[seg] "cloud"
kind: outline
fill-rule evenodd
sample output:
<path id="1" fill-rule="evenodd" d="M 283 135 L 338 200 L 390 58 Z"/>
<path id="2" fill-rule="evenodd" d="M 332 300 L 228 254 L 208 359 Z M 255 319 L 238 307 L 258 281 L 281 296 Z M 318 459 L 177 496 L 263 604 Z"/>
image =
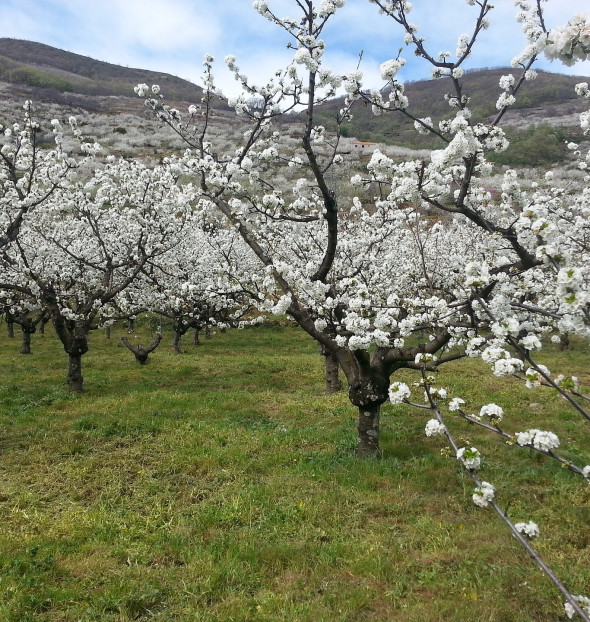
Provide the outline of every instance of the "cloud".
<path id="1" fill-rule="evenodd" d="M 286 45 L 293 41 L 289 34 L 254 11 L 250 0 L 0 0 L 0 15 L 4 36 L 34 40 L 113 63 L 165 72 L 196 81 L 200 79 L 202 58 L 205 53 L 212 53 L 220 62 L 228 53 L 237 56 L 239 67 L 258 84 L 262 84 L 292 57 Z M 398 55 L 399 49 L 408 62 L 400 74 L 400 79 L 415 80 L 430 77 L 430 66 L 404 45 L 402 28 L 390 18 L 380 15 L 376 6 L 365 0 L 347 0 L 346 4 L 328 23 L 322 35 L 327 44 L 326 63 L 339 73 L 347 73 L 356 68 L 361 50 L 363 54 L 362 68 L 367 86 L 380 87 L 379 64 Z M 477 15 L 477 6 L 470 6 L 463 0 L 421 0 L 415 2 L 409 17 L 426 39 L 427 49 L 434 55 L 446 50 L 454 54 L 458 36 L 471 30 Z M 516 10 L 511 1 L 497 3 L 490 15 L 491 28 L 484 32 L 466 68 L 506 66 L 525 45 L 524 36 L 514 18 Z M 558 25 L 580 10 L 580 0 L 558 0 L 544 3 L 548 28 Z M 569 68 L 542 60 L 538 66 L 548 70 L 581 75 L 590 71 L 588 63 Z M 269 0 L 270 7 L 280 16 L 296 17 L 294 0 Z M 231 95 L 237 88 L 231 75 L 222 66 L 217 70 L 219 85 Z"/>

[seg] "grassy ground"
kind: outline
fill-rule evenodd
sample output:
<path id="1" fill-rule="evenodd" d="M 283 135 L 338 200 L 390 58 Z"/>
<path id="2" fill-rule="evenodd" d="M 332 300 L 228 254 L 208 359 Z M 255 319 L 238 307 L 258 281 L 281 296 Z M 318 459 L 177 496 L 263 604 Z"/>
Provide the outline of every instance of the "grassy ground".
<path id="1" fill-rule="evenodd" d="M 445 452 L 443 439 L 423 436 L 426 415 L 406 407 L 385 406 L 381 461 L 358 461 L 354 456 L 356 416 L 345 395 L 323 395 L 322 363 L 312 342 L 293 327 L 274 325 L 217 335 L 179 356 L 172 353 L 170 332 L 145 367 L 138 366 L 115 332 L 109 342 L 103 333 L 93 335 L 84 366 L 87 392 L 81 396 L 68 394 L 64 385 L 67 361 L 52 332 L 33 338 L 33 355 L 19 355 L 17 340 L 0 335 L 0 615 L 2 622 L 243 621 L 403 621 L 476 620 L 480 622 L 531 622 L 565 620 L 561 598 L 492 512 L 471 503 L 472 482 Z M 484 452 L 482 478 L 496 485 L 497 499 L 515 521 L 535 520 L 541 527 L 537 547 L 575 594 L 590 592 L 590 486 L 552 461 L 519 449 L 457 421 L 451 424 L 456 436 Z M 463 361 L 441 373 L 440 385 L 465 398 L 473 411 L 492 400 L 505 406 L 507 430 L 553 429 L 562 439 L 563 452 L 582 467 L 590 461 L 590 427 L 548 390 L 531 393 L 512 380 L 496 380 L 477 362 Z M 581 343 L 571 354 L 550 350 L 546 357 L 556 369 L 588 370 L 590 355 Z M 146 325 L 139 341 L 150 342 L 153 336 Z M 589 374 L 577 373 L 587 387 Z"/>

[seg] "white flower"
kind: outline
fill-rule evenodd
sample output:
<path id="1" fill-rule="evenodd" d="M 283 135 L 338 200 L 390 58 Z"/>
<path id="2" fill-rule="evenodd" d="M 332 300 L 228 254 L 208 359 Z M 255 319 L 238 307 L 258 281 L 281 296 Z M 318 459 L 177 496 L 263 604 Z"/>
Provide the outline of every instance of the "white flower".
<path id="1" fill-rule="evenodd" d="M 465 402 L 464 400 L 460 398 L 453 398 L 449 403 L 448 407 L 450 411 L 456 411 L 460 410 L 462 405 L 466 403 Z"/>
<path id="2" fill-rule="evenodd" d="M 503 92 L 498 99 L 496 103 L 496 109 L 500 110 L 505 107 L 510 106 L 516 102 L 515 96 L 511 95 L 506 92 Z"/>
<path id="3" fill-rule="evenodd" d="M 526 382 L 526 388 L 535 388 L 541 385 L 543 378 L 539 372 L 533 368 L 529 367 L 525 372 Z M 546 375 L 550 375 L 549 370 L 543 365 L 538 365 L 539 369 L 541 369 Z"/>
<path id="4" fill-rule="evenodd" d="M 494 499 L 494 494 L 495 490 L 493 485 L 487 482 L 482 481 L 480 486 L 476 487 L 472 496 L 472 499 L 475 504 L 481 507 L 487 507 L 489 503 Z"/>
<path id="5" fill-rule="evenodd" d="M 523 446 L 532 446 L 536 449 L 544 451 L 549 451 L 558 447 L 560 444 L 558 437 L 552 432 L 535 429 L 531 429 L 525 432 L 516 433 L 516 437 L 518 445 Z"/>
<path id="6" fill-rule="evenodd" d="M 493 366 L 493 371 L 494 375 L 499 377 L 513 374 L 521 370 L 523 366 L 523 362 L 519 359 L 513 358 L 509 358 L 507 359 L 501 359 L 495 362 Z"/>
<path id="7" fill-rule="evenodd" d="M 276 304 L 270 311 L 275 315 L 284 315 L 292 302 L 292 298 L 291 294 L 287 294 L 289 295 L 284 295 L 280 298 Z"/>
<path id="8" fill-rule="evenodd" d="M 520 340 L 521 345 L 527 350 L 540 349 L 542 345 L 538 337 L 534 334 L 530 334 Z"/>
<path id="9" fill-rule="evenodd" d="M 490 418 L 490 420 L 502 420 L 503 416 L 503 409 L 499 406 L 495 404 L 491 403 L 483 406 L 480 410 L 480 416 L 486 416 Z"/>
<path id="10" fill-rule="evenodd" d="M 575 596 L 572 595 L 573 600 L 575 600 L 580 606 L 584 610 L 588 613 L 590 613 L 590 599 L 586 597 L 581 595 Z M 568 601 L 564 605 L 565 611 L 569 619 L 573 618 L 575 611 L 572 605 Z"/>
<path id="11" fill-rule="evenodd" d="M 144 96 L 149 92 L 149 88 L 147 84 L 141 83 L 143 84 L 138 84 L 135 88 L 134 86 L 134 91 L 139 97 L 143 97 Z"/>
<path id="12" fill-rule="evenodd" d="M 475 447 L 467 448 L 463 447 L 458 450 L 456 456 L 464 465 L 467 469 L 474 470 L 479 468 L 481 464 L 481 456 L 479 451 Z"/>
<path id="13" fill-rule="evenodd" d="M 327 327 L 327 323 L 326 320 L 322 318 L 318 318 L 314 323 L 315 329 L 321 332 L 322 331 Z"/>
<path id="14" fill-rule="evenodd" d="M 409 387 L 404 383 L 399 382 L 395 382 L 390 386 L 389 391 L 389 398 L 392 404 L 398 404 L 402 403 L 405 399 L 409 398 L 411 394 Z"/>
<path id="15" fill-rule="evenodd" d="M 390 80 L 394 79 L 398 71 L 404 66 L 406 61 L 402 57 L 397 59 L 392 59 L 381 64 L 380 67 L 381 75 L 384 80 Z"/>
<path id="16" fill-rule="evenodd" d="M 435 436 L 439 435 L 444 434 L 445 430 L 444 426 L 436 419 L 432 419 L 427 422 L 425 429 L 425 433 L 427 437 Z"/>
<path id="17" fill-rule="evenodd" d="M 268 2 L 264 0 L 258 0 L 253 3 L 253 8 L 257 11 L 262 15 L 265 15 L 268 11 Z"/>
<path id="18" fill-rule="evenodd" d="M 509 75 L 505 75 L 500 78 L 499 85 L 502 89 L 507 90 L 514 85 L 515 81 L 515 77 L 511 74 L 507 74 Z"/>
<path id="19" fill-rule="evenodd" d="M 582 473 L 586 478 L 590 479 L 590 465 L 586 465 L 582 470 Z"/>
<path id="20" fill-rule="evenodd" d="M 540 533 L 539 529 L 537 524 L 532 521 L 530 521 L 527 523 L 520 522 L 515 524 L 515 528 L 521 533 L 525 533 L 529 538 L 538 537 Z"/>

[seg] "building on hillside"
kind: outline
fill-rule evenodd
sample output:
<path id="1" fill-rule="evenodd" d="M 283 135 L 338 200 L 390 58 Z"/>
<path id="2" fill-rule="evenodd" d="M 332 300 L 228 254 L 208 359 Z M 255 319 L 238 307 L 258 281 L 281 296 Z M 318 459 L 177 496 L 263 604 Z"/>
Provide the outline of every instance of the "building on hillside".
<path id="1" fill-rule="evenodd" d="M 354 141 L 356 142 L 352 142 L 352 148 L 355 150 L 361 150 L 371 152 L 375 149 L 377 143 L 372 142 L 360 141 Z"/>

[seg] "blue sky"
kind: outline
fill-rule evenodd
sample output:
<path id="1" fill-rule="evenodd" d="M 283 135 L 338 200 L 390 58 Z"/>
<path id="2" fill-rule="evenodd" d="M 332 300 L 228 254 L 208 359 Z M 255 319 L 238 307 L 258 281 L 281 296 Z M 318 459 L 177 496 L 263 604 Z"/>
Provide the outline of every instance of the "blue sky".
<path id="1" fill-rule="evenodd" d="M 288 36 L 256 13 L 250 0 L 0 0 L 0 36 L 33 40 L 116 64 L 165 72 L 198 82 L 203 54 L 212 53 L 218 61 L 217 82 L 227 94 L 235 92 L 235 84 L 221 62 L 226 54 L 235 55 L 242 70 L 260 84 L 291 57 L 287 48 Z M 392 20 L 379 15 L 376 7 L 365 0 L 348 0 L 324 32 L 327 64 L 339 73 L 346 73 L 357 66 L 359 52 L 363 51 L 362 68 L 367 86 L 379 86 L 379 64 L 395 56 L 403 45 L 400 31 Z M 466 0 L 414 0 L 411 17 L 434 55 L 447 50 L 454 54 L 458 35 L 468 32 L 476 17 L 476 7 L 468 6 Z M 467 68 L 507 66 L 524 45 L 524 39 L 514 18 L 516 11 L 511 0 L 498 0 L 491 16 L 491 27 L 484 35 Z M 575 13 L 590 12 L 590 0 L 550 0 L 546 4 L 548 27 L 560 25 Z M 409 60 L 400 77 L 405 80 L 428 78 L 431 70 L 407 49 L 401 54 Z M 590 62 L 568 68 L 560 64 L 543 61 L 538 67 L 551 71 L 590 76 Z M 269 0 L 269 6 L 283 16 L 297 17 L 293 0 Z"/>

